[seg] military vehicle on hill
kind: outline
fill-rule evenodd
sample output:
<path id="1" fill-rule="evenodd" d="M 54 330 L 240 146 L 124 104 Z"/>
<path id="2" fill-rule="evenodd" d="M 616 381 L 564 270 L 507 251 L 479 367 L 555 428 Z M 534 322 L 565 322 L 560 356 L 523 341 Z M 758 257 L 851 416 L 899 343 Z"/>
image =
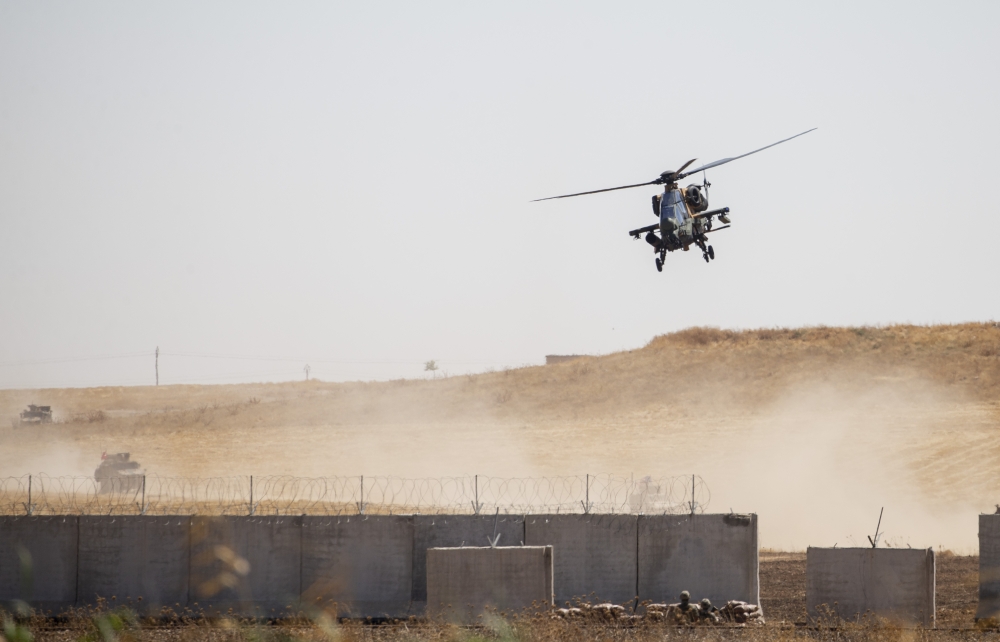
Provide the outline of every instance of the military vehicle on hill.
<path id="1" fill-rule="evenodd" d="M 134 492 L 142 489 L 144 475 L 140 468 L 140 463 L 130 460 L 130 452 L 112 454 L 102 453 L 102 461 L 99 467 L 95 470 L 94 477 L 99 486 L 99 494 Z"/>
<path id="2" fill-rule="evenodd" d="M 47 406 L 33 405 L 29 404 L 27 410 L 20 412 L 20 422 L 22 425 L 27 424 L 33 424 L 52 423 L 52 411 L 51 406 Z"/>

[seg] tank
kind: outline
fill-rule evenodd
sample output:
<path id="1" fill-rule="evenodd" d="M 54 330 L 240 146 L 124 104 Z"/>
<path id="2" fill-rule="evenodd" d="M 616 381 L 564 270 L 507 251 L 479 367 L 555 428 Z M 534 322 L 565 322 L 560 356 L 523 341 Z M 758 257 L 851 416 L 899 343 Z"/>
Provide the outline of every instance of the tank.
<path id="1" fill-rule="evenodd" d="M 27 410 L 20 412 L 20 424 L 52 423 L 52 413 L 51 406 L 29 405 Z"/>
<path id="2" fill-rule="evenodd" d="M 94 477 L 99 486 L 99 494 L 133 492 L 141 490 L 144 476 L 139 463 L 130 460 L 130 452 L 109 454 L 103 452 L 101 465 L 95 470 Z"/>

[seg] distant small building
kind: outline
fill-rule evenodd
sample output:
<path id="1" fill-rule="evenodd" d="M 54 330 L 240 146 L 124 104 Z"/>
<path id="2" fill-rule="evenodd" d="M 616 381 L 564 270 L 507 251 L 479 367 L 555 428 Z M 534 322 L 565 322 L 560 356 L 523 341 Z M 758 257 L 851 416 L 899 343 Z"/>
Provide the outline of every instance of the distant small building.
<path id="1" fill-rule="evenodd" d="M 550 365 L 567 362 L 582 358 L 589 355 L 546 355 L 546 365 Z"/>

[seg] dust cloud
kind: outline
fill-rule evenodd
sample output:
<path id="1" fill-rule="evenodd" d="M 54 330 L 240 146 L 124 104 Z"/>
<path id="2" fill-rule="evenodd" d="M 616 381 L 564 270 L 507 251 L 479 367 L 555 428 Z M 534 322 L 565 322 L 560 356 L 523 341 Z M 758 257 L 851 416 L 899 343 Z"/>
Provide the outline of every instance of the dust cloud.
<path id="1" fill-rule="evenodd" d="M 714 511 L 745 510 L 760 513 L 761 546 L 793 551 L 808 546 L 869 546 L 867 536 L 874 536 L 883 506 L 880 542 L 893 547 L 941 547 L 972 554 L 977 548 L 977 514 L 989 506 L 972 488 L 959 484 L 951 487 L 948 473 L 932 447 L 942 434 L 958 452 L 963 446 L 961 431 L 952 428 L 956 413 L 965 406 L 927 382 L 902 386 L 882 382 L 863 391 L 848 390 L 828 382 L 798 385 L 748 423 L 734 422 L 733 431 L 740 435 L 733 449 L 719 457 L 706 457 L 694 464 L 712 482 Z M 978 461 L 981 473 L 996 465 L 996 461 Z M 968 470 L 970 479 L 978 471 Z"/>
<path id="2" fill-rule="evenodd" d="M 990 323 L 959 326 L 744 331 L 696 329 L 658 338 L 642 349 L 556 365 L 428 380 L 332 384 L 314 381 L 282 384 L 0 391 L 0 417 L 13 417 L 26 403 L 51 403 L 60 421 L 47 427 L 0 423 L 0 478 L 42 472 L 52 475 L 92 475 L 102 452 L 128 451 L 150 473 L 166 476 L 207 477 L 245 475 L 447 477 L 475 474 L 503 478 L 600 474 L 669 476 L 699 474 L 712 492 L 708 512 L 756 512 L 762 547 L 797 551 L 809 546 L 866 546 L 884 506 L 880 542 L 893 547 L 942 547 L 962 554 L 977 550 L 977 515 L 1000 503 L 1000 402 L 1000 328 Z"/>

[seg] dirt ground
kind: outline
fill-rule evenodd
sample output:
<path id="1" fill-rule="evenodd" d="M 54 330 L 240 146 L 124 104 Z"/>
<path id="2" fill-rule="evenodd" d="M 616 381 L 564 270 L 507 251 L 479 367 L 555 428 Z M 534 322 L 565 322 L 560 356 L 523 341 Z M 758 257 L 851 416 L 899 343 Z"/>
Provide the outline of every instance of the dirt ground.
<path id="1" fill-rule="evenodd" d="M 800 626 L 806 619 L 805 592 L 806 554 L 762 551 L 760 558 L 760 575 L 762 603 L 767 619 L 767 625 L 745 629 L 717 628 L 686 630 L 659 625 L 633 627 L 595 623 L 571 626 L 546 618 L 537 618 L 524 626 L 495 623 L 490 627 L 468 629 L 439 624 L 412 621 L 390 625 L 367 625 L 361 621 L 338 624 L 309 623 L 272 625 L 232 622 L 195 621 L 167 626 L 141 625 L 121 631 L 115 639 L 184 642 L 198 640 L 291 642 L 295 640 L 354 642 L 483 642 L 489 641 L 566 642 L 617 640 L 623 642 L 652 642 L 666 639 L 753 642 L 777 641 L 798 642 L 817 640 L 843 642 L 920 642 L 997 640 L 997 631 L 978 631 L 973 621 L 978 593 L 978 557 L 952 555 L 946 552 L 937 554 L 937 624 L 934 630 L 914 630 L 849 626 L 838 629 L 817 629 Z M 93 614 L 80 614 L 67 623 L 36 622 L 31 626 L 35 641 L 58 642 L 100 638 Z"/>
<path id="2" fill-rule="evenodd" d="M 804 623 L 806 619 L 806 554 L 762 551 L 760 555 L 759 577 L 762 607 L 769 623 Z M 959 556 L 945 552 L 936 554 L 936 619 L 938 628 L 973 628 L 978 596 L 979 568 L 979 556 Z"/>
<path id="3" fill-rule="evenodd" d="M 977 630 L 974 620 L 978 589 L 978 557 L 953 555 L 946 551 L 937 554 L 936 581 L 937 624 L 934 630 L 910 630 L 891 627 L 847 626 L 832 629 L 806 627 L 806 553 L 762 551 L 760 555 L 760 587 L 767 624 L 761 627 L 680 629 L 656 624 L 605 624 L 598 622 L 574 625 L 542 616 L 517 624 L 494 622 L 488 626 L 470 629 L 413 620 L 394 624 L 373 626 L 362 622 L 334 623 L 320 619 L 295 623 L 261 624 L 233 621 L 208 621 L 197 619 L 165 625 L 127 624 L 115 639 L 126 640 L 175 641 L 212 640 L 261 642 L 303 640 L 350 642 L 465 642 L 507 641 L 567 642 L 612 640 L 646 642 L 671 638 L 749 642 L 818 640 L 844 642 L 906 642 L 956 640 L 996 640 L 998 632 Z M 100 638 L 97 629 L 99 615 L 82 611 L 65 621 L 35 620 L 29 624 L 35 639 L 56 642 Z"/>

